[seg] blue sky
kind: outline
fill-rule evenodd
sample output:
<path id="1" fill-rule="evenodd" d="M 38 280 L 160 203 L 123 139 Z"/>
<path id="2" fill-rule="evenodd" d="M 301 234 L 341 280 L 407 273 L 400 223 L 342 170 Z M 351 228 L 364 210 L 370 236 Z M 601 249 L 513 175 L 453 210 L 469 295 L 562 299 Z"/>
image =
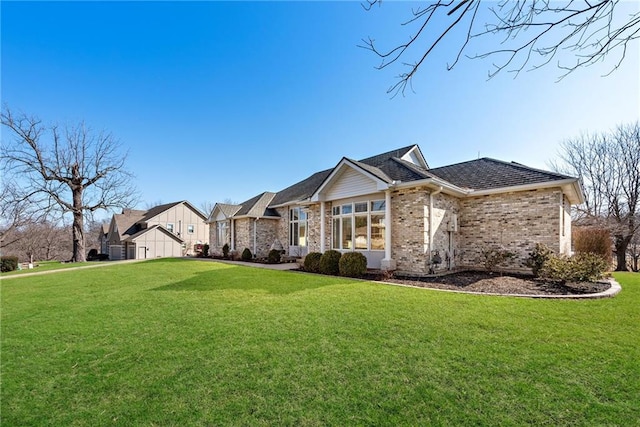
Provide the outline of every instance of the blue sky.
<path id="1" fill-rule="evenodd" d="M 619 124 L 638 120 L 640 113 L 640 70 L 638 42 L 630 49 L 620 69 L 604 78 L 618 57 L 574 73 L 557 83 L 561 71 L 552 65 L 514 77 L 507 72 L 487 81 L 491 60 L 463 60 L 450 72 L 445 65 L 453 60 L 456 43 L 444 43 L 413 80 L 414 93 L 392 98 L 385 92 L 402 68 L 373 69 L 380 61 L 370 52 L 356 46 L 369 35 L 389 47 L 409 36 L 408 29 L 400 26 L 414 3 L 388 1 L 366 13 L 358 2 L 35 2 L 1 2 L 1 65 L 2 101 L 13 110 L 34 114 L 49 122 L 72 123 L 83 120 L 94 128 L 110 130 L 128 149 L 128 169 L 134 173 L 141 194 L 140 209 L 159 201 L 190 200 L 195 206 L 223 200 L 243 201 L 263 191 L 278 191 L 318 171 L 335 166 L 343 156 L 358 159 L 411 144 L 419 144 L 431 167 L 475 159 L 478 155 L 544 168 L 557 156 L 557 144 L 582 132 L 607 131 Z M 624 7 L 637 11 L 639 3 L 629 2 Z"/>

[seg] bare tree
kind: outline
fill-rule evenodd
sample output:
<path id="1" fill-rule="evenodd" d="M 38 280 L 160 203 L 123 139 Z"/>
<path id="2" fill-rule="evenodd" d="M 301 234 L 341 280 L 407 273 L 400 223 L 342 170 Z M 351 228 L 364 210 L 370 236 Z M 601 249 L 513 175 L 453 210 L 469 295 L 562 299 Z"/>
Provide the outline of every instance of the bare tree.
<path id="1" fill-rule="evenodd" d="M 603 60 L 608 55 L 615 52 L 618 56 L 610 72 L 618 68 L 625 57 L 629 43 L 640 37 L 640 13 L 637 9 L 631 12 L 618 0 L 565 0 L 561 1 L 537 0 L 502 0 L 498 1 L 466 0 L 438 0 L 418 7 L 402 25 L 412 28 L 408 40 L 390 48 L 379 48 L 375 39 L 369 37 L 359 46 L 374 52 L 381 60 L 378 70 L 398 62 L 409 69 L 399 74 L 397 82 L 389 88 L 388 93 L 404 93 L 414 76 L 434 50 L 446 40 L 451 40 L 459 46 L 453 54 L 451 63 L 446 64 L 450 71 L 464 55 L 470 58 L 494 58 L 493 69 L 488 72 L 489 78 L 506 69 L 517 74 L 529 65 L 532 70 L 550 63 L 562 51 L 573 52 L 575 61 L 557 64 L 563 73 L 561 78 L 581 67 L 588 66 Z M 475 42 L 480 42 L 493 36 L 500 38 L 496 41 L 489 41 L 497 48 L 481 53 L 465 54 Z M 368 11 L 383 0 L 367 0 L 362 6 Z"/>
<path id="2" fill-rule="evenodd" d="M 0 249 L 5 247 L 15 242 L 22 235 L 14 232 L 27 224 L 39 221 L 46 217 L 49 211 L 48 206 L 35 199 L 35 195 L 25 193 L 21 187 L 10 177 L 3 173 L 2 180 L 0 184 Z"/>
<path id="3" fill-rule="evenodd" d="M 12 137 L 11 141 L 3 141 L 4 148 L 2 169 L 20 177 L 20 183 L 29 195 L 43 195 L 58 206 L 62 212 L 72 214 L 73 261 L 81 262 L 86 260 L 84 237 L 84 217 L 100 209 L 131 206 L 137 199 L 137 194 L 132 184 L 131 175 L 124 168 L 126 156 L 117 140 L 108 132 L 94 132 L 82 122 L 62 129 L 57 125 L 45 126 L 40 119 L 22 114 L 16 116 L 5 106 L 2 111 L 1 122 L 11 133 Z"/>
<path id="4" fill-rule="evenodd" d="M 586 198 L 586 202 L 580 213 L 592 221 L 609 228 L 613 237 L 617 262 L 616 271 L 627 271 L 627 249 L 634 236 L 640 232 L 640 223 L 638 219 L 640 212 L 640 122 L 628 125 L 620 125 L 612 133 L 584 134 L 577 138 L 562 142 L 560 156 L 562 164 L 552 164 L 553 169 L 581 177 Z"/>

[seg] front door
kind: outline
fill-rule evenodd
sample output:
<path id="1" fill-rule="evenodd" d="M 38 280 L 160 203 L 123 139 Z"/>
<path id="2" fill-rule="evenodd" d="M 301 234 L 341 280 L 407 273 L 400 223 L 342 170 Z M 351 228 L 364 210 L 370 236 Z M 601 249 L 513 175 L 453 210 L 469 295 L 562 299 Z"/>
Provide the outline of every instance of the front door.
<path id="1" fill-rule="evenodd" d="M 144 246 L 142 246 L 138 248 L 138 255 L 137 259 L 146 259 L 147 255 L 147 248 Z"/>

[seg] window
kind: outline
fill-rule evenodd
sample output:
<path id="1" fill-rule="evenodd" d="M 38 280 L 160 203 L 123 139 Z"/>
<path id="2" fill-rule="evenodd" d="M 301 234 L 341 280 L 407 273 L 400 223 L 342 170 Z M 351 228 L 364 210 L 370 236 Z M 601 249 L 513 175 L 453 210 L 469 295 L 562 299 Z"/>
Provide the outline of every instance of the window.
<path id="1" fill-rule="evenodd" d="M 307 213 L 300 207 L 290 209 L 289 214 L 289 232 L 289 246 L 307 246 Z"/>
<path id="2" fill-rule="evenodd" d="M 167 227 L 166 227 L 169 232 L 173 233 L 174 231 L 174 224 L 172 223 L 167 223 Z"/>
<path id="3" fill-rule="evenodd" d="M 193 234 L 195 231 L 195 226 L 190 224 L 187 226 L 187 230 L 188 234 Z"/>
<path id="4" fill-rule="evenodd" d="M 376 201 L 356 202 L 332 207 L 333 218 L 332 223 L 333 228 L 332 241 L 332 248 L 342 250 L 385 250 L 385 200 L 374 200 Z"/>
<path id="5" fill-rule="evenodd" d="M 227 222 L 225 221 L 223 222 L 217 222 L 216 225 L 216 234 L 217 246 L 221 247 L 225 245 L 224 244 L 228 243 L 227 238 Z"/>

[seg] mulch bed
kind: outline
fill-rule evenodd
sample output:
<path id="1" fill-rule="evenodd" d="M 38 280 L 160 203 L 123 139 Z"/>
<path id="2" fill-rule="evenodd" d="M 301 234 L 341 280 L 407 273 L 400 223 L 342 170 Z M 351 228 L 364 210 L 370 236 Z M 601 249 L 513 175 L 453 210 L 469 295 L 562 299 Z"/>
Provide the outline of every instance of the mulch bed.
<path id="1" fill-rule="evenodd" d="M 602 292 L 610 288 L 610 284 L 601 282 L 595 283 L 564 283 L 556 281 L 537 279 L 531 276 L 519 275 L 502 275 L 498 273 L 478 272 L 460 272 L 436 277 L 423 277 L 419 278 L 405 277 L 394 275 L 391 279 L 380 274 L 370 273 L 366 279 L 377 280 L 419 287 L 472 292 L 504 294 L 543 295 L 577 295 L 590 294 Z"/>

